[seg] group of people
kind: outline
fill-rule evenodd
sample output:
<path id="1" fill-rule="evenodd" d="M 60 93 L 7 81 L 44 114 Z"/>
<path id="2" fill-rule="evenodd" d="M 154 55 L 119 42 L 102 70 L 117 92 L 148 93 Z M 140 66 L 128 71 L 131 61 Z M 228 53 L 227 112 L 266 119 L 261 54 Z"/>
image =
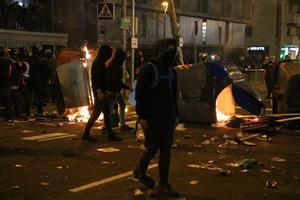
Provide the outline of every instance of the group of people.
<path id="1" fill-rule="evenodd" d="M 0 99 L 1 103 L 5 108 L 5 119 L 11 126 L 13 123 L 13 119 L 23 119 L 32 115 L 32 105 L 35 105 L 36 109 L 35 115 L 39 116 L 43 116 L 43 107 L 50 98 L 48 97 L 52 96 L 52 100 L 55 101 L 53 95 L 49 95 L 51 88 L 54 83 L 53 79 L 54 75 L 54 67 L 51 50 L 39 51 L 37 47 L 32 47 L 29 51 L 24 48 L 21 48 L 17 50 L 0 47 Z"/>
<path id="2" fill-rule="evenodd" d="M 44 4 L 38 3 L 31 3 L 27 6 L 20 4 L 21 0 L 12 2 L 12 3 L 8 0 L 0 0 L 0 28 L 4 28 L 21 30 L 38 31 L 50 31 L 52 22 L 51 21 L 51 9 Z"/>
<path id="3" fill-rule="evenodd" d="M 169 185 L 169 171 L 174 129 L 177 122 L 178 115 L 177 98 L 177 76 L 173 66 L 175 66 L 178 49 L 176 39 L 163 39 L 158 41 L 154 47 L 154 53 L 152 58 L 140 69 L 136 85 L 136 112 L 145 135 L 145 149 L 136 167 L 133 172 L 133 176 L 146 186 L 152 189 L 155 185 L 155 181 L 149 176 L 146 173 L 150 162 L 159 150 L 160 154 L 158 163 L 160 177 L 158 189 L 160 193 L 164 193 L 172 197 L 177 197 L 180 195 Z M 126 53 L 120 49 L 115 49 L 107 45 L 102 45 L 99 50 L 98 54 L 93 63 L 91 71 L 92 89 L 95 101 L 93 111 L 87 123 L 82 136 L 82 140 L 93 142 L 97 140 L 89 135 L 91 128 L 102 111 L 104 114 L 104 119 L 105 129 L 108 135 L 108 140 L 113 141 L 120 141 L 121 139 L 111 130 L 110 117 L 110 111 L 112 107 L 116 102 L 122 105 L 124 100 L 120 92 L 122 88 L 130 90 L 131 88 L 122 82 L 122 65 L 126 57 Z M 123 126 L 127 127 L 124 120 Z"/>

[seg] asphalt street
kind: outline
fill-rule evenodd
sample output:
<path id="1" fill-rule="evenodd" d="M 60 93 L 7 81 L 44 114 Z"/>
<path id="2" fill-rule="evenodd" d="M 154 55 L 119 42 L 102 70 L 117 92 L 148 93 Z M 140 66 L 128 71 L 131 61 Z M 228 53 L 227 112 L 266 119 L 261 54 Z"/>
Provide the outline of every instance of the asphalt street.
<path id="1" fill-rule="evenodd" d="M 0 122 L 0 200 L 13 199 L 73 199 L 131 200 L 136 199 L 169 199 L 165 196 L 155 197 L 153 192 L 148 190 L 132 178 L 132 172 L 142 152 L 143 145 L 137 142 L 132 132 L 115 129 L 124 140 L 120 142 L 108 142 L 105 135 L 101 129 L 101 124 L 97 123 L 92 130 L 93 136 L 100 140 L 96 143 L 82 142 L 80 137 L 84 127 L 84 123 L 69 122 L 61 119 L 34 118 L 29 121 L 17 121 L 14 126 L 8 126 L 4 121 Z M 176 131 L 172 153 L 170 183 L 182 196 L 178 199 L 199 200 L 244 200 L 262 199 L 279 200 L 283 199 L 300 200 L 300 130 L 274 129 L 267 132 L 250 133 L 241 133 L 240 129 L 222 128 L 216 128 L 206 125 L 191 125 L 187 124 L 184 129 Z M 149 174 L 158 181 L 157 156 L 150 165 Z M 236 142 L 237 137 L 244 138 L 248 136 L 254 136 L 241 145 Z M 133 126 L 134 122 L 134 116 L 127 121 Z M 267 135 L 263 137 L 254 134 Z"/>

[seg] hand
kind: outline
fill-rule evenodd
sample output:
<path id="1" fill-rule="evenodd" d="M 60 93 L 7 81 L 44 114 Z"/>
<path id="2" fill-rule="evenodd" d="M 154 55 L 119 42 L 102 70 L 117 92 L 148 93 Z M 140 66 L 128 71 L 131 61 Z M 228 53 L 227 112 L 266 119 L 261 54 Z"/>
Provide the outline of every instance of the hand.
<path id="1" fill-rule="evenodd" d="M 141 125 L 143 130 L 147 130 L 149 128 L 148 121 L 145 119 L 141 119 L 140 122 Z"/>

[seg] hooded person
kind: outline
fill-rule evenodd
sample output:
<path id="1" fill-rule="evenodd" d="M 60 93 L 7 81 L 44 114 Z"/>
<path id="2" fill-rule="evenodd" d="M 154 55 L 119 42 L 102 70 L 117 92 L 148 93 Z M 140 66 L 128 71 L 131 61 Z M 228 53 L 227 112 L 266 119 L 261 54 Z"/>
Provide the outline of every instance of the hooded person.
<path id="1" fill-rule="evenodd" d="M 104 121 L 107 133 L 108 133 L 108 140 L 113 141 L 119 141 L 122 139 L 115 135 L 111 128 L 110 116 L 109 109 L 109 103 L 107 95 L 107 67 L 113 59 L 114 53 L 113 49 L 107 45 L 102 45 L 99 50 L 97 56 L 92 64 L 91 73 L 92 90 L 94 95 L 95 102 L 94 103 L 93 111 L 86 125 L 84 132 L 82 136 L 82 140 L 93 142 L 95 142 L 98 140 L 90 136 L 90 131 L 94 123 L 98 118 L 103 111 L 104 115 Z"/>
<path id="2" fill-rule="evenodd" d="M 120 106 L 120 111 L 119 115 L 121 127 L 119 128 L 122 130 L 134 130 L 130 126 L 126 125 L 126 114 L 125 110 L 126 108 L 126 104 L 121 92 L 122 89 L 130 90 L 131 89 L 127 84 L 123 83 L 122 78 L 123 80 L 123 71 L 122 66 L 126 58 L 126 52 L 125 52 L 121 49 L 117 49 L 115 53 L 114 59 L 112 61 L 107 71 L 107 91 L 110 103 L 110 109 L 111 111 L 116 103 Z"/>
<path id="3" fill-rule="evenodd" d="M 141 125 L 145 134 L 145 149 L 139 162 L 133 173 L 134 177 L 146 186 L 151 188 L 155 186 L 155 181 L 149 176 L 146 173 L 149 163 L 156 154 L 158 150 L 160 151 L 159 162 L 159 173 L 160 177 L 159 184 L 159 192 L 164 193 L 172 197 L 177 197 L 180 195 L 175 191 L 174 191 L 168 181 L 170 164 L 171 150 L 173 139 L 173 135 L 177 117 L 178 117 L 177 96 L 177 77 L 176 72 L 173 68 L 175 62 L 177 50 L 177 41 L 174 39 L 161 39 L 155 44 L 153 57 L 143 68 L 137 81 L 136 90 L 136 111 L 140 120 Z"/>

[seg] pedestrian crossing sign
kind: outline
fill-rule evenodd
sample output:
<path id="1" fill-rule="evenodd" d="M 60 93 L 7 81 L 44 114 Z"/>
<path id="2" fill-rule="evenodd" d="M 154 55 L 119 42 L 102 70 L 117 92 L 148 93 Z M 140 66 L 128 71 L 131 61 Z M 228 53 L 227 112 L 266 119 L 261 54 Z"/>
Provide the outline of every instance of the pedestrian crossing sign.
<path id="1" fill-rule="evenodd" d="M 97 5 L 97 19 L 100 20 L 114 20 L 114 13 L 115 7 L 114 2 L 98 2 Z"/>

